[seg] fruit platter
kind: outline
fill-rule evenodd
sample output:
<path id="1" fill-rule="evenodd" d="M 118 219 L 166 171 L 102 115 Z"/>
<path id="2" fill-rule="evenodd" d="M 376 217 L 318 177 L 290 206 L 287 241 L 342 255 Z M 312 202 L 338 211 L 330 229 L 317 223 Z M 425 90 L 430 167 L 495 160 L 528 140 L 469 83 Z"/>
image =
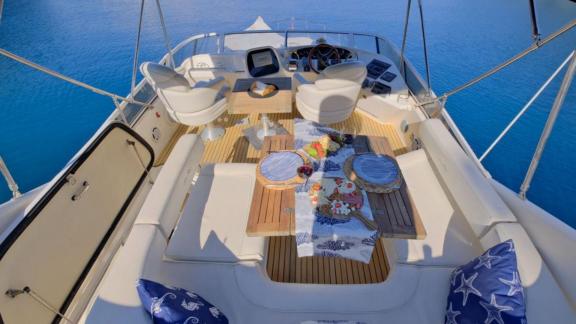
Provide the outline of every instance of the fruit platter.
<path id="1" fill-rule="evenodd" d="M 324 217 L 328 217 L 340 220 L 347 221 L 354 217 L 360 220 L 368 229 L 376 230 L 377 226 L 373 221 L 366 218 L 361 211 L 364 204 L 364 197 L 362 192 L 355 183 L 343 178 L 322 178 L 320 181 L 311 183 L 308 193 L 312 203 L 319 215 Z"/>
<path id="2" fill-rule="evenodd" d="M 321 159 L 336 154 L 338 150 L 346 145 L 352 144 L 353 140 L 353 135 L 344 135 L 335 133 L 322 136 L 317 140 L 307 144 L 303 147 L 303 151 L 309 156 L 314 159 Z"/>

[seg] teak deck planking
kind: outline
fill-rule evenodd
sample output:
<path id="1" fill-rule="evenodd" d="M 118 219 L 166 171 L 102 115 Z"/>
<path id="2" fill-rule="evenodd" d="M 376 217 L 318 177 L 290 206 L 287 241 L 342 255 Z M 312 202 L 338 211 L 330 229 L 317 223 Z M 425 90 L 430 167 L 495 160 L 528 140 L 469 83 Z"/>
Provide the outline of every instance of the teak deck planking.
<path id="1" fill-rule="evenodd" d="M 257 163 L 260 158 L 260 151 L 251 146 L 242 131 L 259 123 L 258 114 L 232 115 L 225 113 L 215 123 L 225 128 L 227 133 L 215 141 L 205 143 L 205 149 L 201 163 Z M 330 126 L 344 133 L 374 136 L 383 136 L 388 139 L 396 155 L 408 152 L 408 150 L 394 126 L 381 123 L 356 110 L 348 120 Z M 156 158 L 155 166 L 162 166 L 180 137 L 187 133 L 198 133 L 202 131 L 203 127 L 189 127 L 182 125 L 174 133 L 170 141 Z M 294 108 L 292 114 L 267 114 L 271 121 L 283 126 L 289 133 L 293 133 L 293 118 L 302 118 Z M 241 123 L 245 118 L 248 123 Z"/>
<path id="2" fill-rule="evenodd" d="M 385 281 L 389 272 L 389 268 L 386 255 L 383 247 L 381 241 L 377 242 L 369 264 L 342 258 L 324 257 L 317 256 L 297 258 L 296 244 L 294 236 L 279 236 L 277 237 L 270 237 L 269 241 L 267 261 L 266 266 L 267 273 L 270 279 L 277 282 L 292 283 L 319 284 L 368 284 L 377 283 Z"/>

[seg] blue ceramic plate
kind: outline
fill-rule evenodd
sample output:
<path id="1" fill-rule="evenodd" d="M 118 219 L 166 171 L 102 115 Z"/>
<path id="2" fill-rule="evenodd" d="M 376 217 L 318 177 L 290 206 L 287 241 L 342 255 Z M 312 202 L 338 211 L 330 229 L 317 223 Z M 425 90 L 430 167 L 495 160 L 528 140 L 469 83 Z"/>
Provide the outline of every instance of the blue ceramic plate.
<path id="1" fill-rule="evenodd" d="M 397 181 L 399 174 L 398 167 L 394 159 L 386 155 L 380 155 L 372 153 L 368 153 L 364 154 L 358 155 L 353 160 L 352 168 L 358 177 L 359 177 L 366 182 L 376 185 L 387 185 Z"/>

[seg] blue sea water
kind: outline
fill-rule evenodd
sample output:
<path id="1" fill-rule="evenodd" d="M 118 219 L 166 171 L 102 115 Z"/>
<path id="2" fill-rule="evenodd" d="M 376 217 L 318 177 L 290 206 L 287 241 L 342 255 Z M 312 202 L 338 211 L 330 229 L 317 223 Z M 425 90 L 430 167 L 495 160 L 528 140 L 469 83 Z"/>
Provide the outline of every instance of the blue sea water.
<path id="1" fill-rule="evenodd" d="M 139 7 L 139 0 L 104 0 L 82 1 L 56 0 L 6 0 L 0 27 L 0 47 L 85 82 L 119 94 L 127 94 L 130 87 L 131 67 Z M 95 131 L 112 110 L 113 104 L 109 99 L 75 87 L 0 56 L 0 152 L 24 192 L 50 180 Z M 433 87 L 439 94 L 458 86 L 529 46 L 531 41 L 528 2 L 519 0 L 460 1 L 456 0 L 423 0 Z M 325 24 L 328 29 L 369 32 L 385 35 L 398 45 L 401 40 L 406 0 L 382 1 L 303 1 L 174 0 L 162 2 L 168 29 L 174 44 L 196 33 L 233 31 L 245 28 L 259 15 L 270 21 L 296 17 Z M 575 47 L 576 34 L 574 30 L 505 71 L 449 99 L 448 110 L 477 154 L 481 154 L 545 80 Z M 576 86 L 572 86 L 527 197 L 573 227 L 576 223 L 573 206 L 576 153 Z M 520 186 L 559 85 L 557 79 L 485 161 L 485 166 L 497 180 L 516 191 Z M 567 0 L 536 0 L 542 35 L 547 35 L 576 17 L 576 4 Z M 158 60 L 164 52 L 162 33 L 153 1 L 147 1 L 141 61 Z M 408 56 L 421 72 L 424 67 L 417 12 L 413 11 L 413 19 L 409 29 Z M 0 179 L 0 202 L 9 199 L 10 193 Z"/>

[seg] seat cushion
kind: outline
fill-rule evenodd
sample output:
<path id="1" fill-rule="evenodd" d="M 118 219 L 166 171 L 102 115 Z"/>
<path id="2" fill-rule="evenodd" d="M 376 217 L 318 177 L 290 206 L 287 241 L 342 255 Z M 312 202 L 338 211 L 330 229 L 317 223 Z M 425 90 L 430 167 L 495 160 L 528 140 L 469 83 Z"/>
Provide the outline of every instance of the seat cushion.
<path id="1" fill-rule="evenodd" d="M 452 205 L 439 182 L 423 150 L 417 150 L 397 157 L 398 163 L 416 208 L 421 218 L 427 233 L 425 240 L 394 240 L 397 257 L 397 262 L 424 265 L 460 266 L 483 252 L 478 240 L 465 219 Z"/>
<path id="2" fill-rule="evenodd" d="M 515 222 L 516 218 L 491 186 L 488 180 L 469 157 L 465 153 L 441 121 L 437 119 L 431 119 L 420 123 L 419 136 L 424 145 L 424 147 L 443 182 L 464 216 L 467 220 L 476 236 L 480 237 L 486 233 L 492 224 L 499 222 Z"/>
<path id="3" fill-rule="evenodd" d="M 150 317 L 142 307 L 136 288 L 137 280 L 142 276 L 147 277 L 151 274 L 156 273 L 161 266 L 159 262 L 166 245 L 165 240 L 158 227 L 151 225 L 135 225 L 131 231 L 124 245 L 120 248 L 102 280 L 96 292 L 91 306 L 80 322 L 90 324 L 111 323 L 150 323 Z"/>
<path id="4" fill-rule="evenodd" d="M 204 150 L 204 146 L 202 140 L 197 136 L 193 134 L 189 134 L 181 137 L 173 149 L 168 159 L 159 173 L 151 190 L 147 197 L 135 222 L 137 224 L 147 224 L 158 225 L 167 238 L 175 225 L 179 215 L 180 210 L 197 169 Z"/>
<path id="5" fill-rule="evenodd" d="M 576 312 L 569 302 L 536 249 L 528 235 L 519 223 L 502 223 L 494 226 L 481 240 L 481 244 L 486 248 L 510 239 L 514 242 L 517 258 L 519 275 L 525 289 L 527 312 L 526 311 L 527 320 L 532 323 L 573 323 L 576 316 Z"/>
<path id="6" fill-rule="evenodd" d="M 400 308 L 409 302 L 413 296 L 418 294 L 417 287 L 419 283 L 419 268 L 415 266 L 398 265 L 390 273 L 388 277 L 384 282 L 372 284 L 340 285 L 305 284 L 291 284 L 281 283 L 270 280 L 266 272 L 265 265 L 253 262 L 239 262 L 234 268 L 237 286 L 245 297 L 252 304 L 278 312 L 319 312 L 349 314 L 368 312 L 388 312 Z M 405 313 L 407 319 L 411 319 L 410 315 Z M 445 295 L 441 297 L 436 297 L 444 299 Z M 416 322 L 407 320 L 407 322 Z"/>
<path id="7" fill-rule="evenodd" d="M 171 238 L 165 254 L 170 258 L 176 260 L 185 260 L 231 262 L 236 262 L 240 260 L 261 260 L 265 253 L 265 239 L 260 237 L 248 237 L 245 232 L 249 213 L 255 181 L 255 164 L 214 164 L 203 166 L 185 207 L 180 220 Z"/>
<path id="8" fill-rule="evenodd" d="M 426 323 L 433 324 L 444 323 L 446 307 L 446 297 L 450 289 L 450 277 L 454 268 L 450 267 L 435 266 L 431 267 L 413 266 L 403 266 L 406 267 L 414 267 L 418 268 L 420 275 L 417 290 L 407 307 L 412 310 L 419 313 L 422 319 L 419 323 Z"/>

